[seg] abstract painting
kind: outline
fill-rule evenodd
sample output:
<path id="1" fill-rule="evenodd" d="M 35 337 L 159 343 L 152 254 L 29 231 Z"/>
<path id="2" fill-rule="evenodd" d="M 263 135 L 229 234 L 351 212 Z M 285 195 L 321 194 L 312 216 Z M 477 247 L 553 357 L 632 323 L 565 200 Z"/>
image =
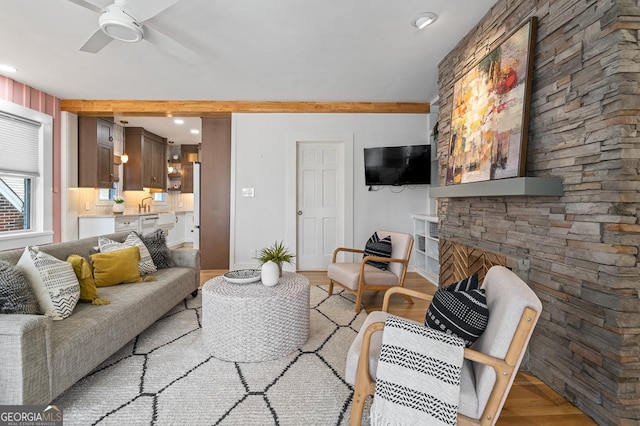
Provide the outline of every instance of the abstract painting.
<path id="1" fill-rule="evenodd" d="M 524 176 L 527 137 L 535 40 L 536 18 L 531 18 L 520 27 L 454 84 L 450 142 L 449 146 L 446 183 L 448 185 Z"/>

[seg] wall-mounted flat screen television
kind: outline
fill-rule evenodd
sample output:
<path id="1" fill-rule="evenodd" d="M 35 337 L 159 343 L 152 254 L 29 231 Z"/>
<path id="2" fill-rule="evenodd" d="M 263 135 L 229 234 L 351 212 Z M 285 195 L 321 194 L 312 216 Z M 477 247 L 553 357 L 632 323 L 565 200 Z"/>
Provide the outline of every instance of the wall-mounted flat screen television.
<path id="1" fill-rule="evenodd" d="M 368 186 L 383 185 L 408 185 L 429 184 L 431 172 L 431 145 L 414 145 L 412 146 L 401 146 L 366 148 L 364 149 L 365 183 Z"/>

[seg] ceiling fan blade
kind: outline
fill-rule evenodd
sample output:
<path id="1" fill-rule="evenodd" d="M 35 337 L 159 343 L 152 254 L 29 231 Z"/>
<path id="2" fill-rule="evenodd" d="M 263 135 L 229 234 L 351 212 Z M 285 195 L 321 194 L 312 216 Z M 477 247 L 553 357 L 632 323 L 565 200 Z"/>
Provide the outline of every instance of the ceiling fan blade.
<path id="1" fill-rule="evenodd" d="M 195 63 L 202 59 L 198 54 L 159 31 L 152 28 L 148 25 L 144 25 L 144 39 L 148 41 L 171 55 L 177 58 L 190 63 Z"/>
<path id="2" fill-rule="evenodd" d="M 110 43 L 113 39 L 107 35 L 99 28 L 85 41 L 85 42 L 78 50 L 91 53 L 96 53 Z"/>
<path id="3" fill-rule="evenodd" d="M 145 21 L 152 18 L 179 1 L 180 0 L 131 0 L 127 3 L 126 8 L 131 11 L 134 16 L 141 22 Z"/>
<path id="4" fill-rule="evenodd" d="M 98 13 L 101 13 L 103 9 L 100 7 L 88 1 L 84 0 L 67 0 L 70 2 L 91 10 Z"/>

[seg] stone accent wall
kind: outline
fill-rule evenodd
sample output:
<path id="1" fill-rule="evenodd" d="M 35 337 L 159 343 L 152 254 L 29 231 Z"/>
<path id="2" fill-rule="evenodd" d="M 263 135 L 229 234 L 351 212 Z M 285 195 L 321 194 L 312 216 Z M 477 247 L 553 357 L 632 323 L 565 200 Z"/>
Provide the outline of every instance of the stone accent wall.
<path id="1" fill-rule="evenodd" d="M 21 230 L 24 229 L 24 219 L 23 214 L 12 205 L 5 197 L 0 194 L 0 232 Z"/>
<path id="2" fill-rule="evenodd" d="M 439 64 L 439 130 L 438 151 L 440 183 L 444 185 L 454 82 L 512 31 L 531 16 L 538 16 L 538 25 L 527 158 L 527 176 L 561 177 L 564 188 L 564 197 L 498 197 L 440 198 L 438 204 L 440 236 L 518 259 L 529 259 L 528 282 L 542 300 L 544 309 L 529 348 L 529 370 L 601 424 L 637 425 L 640 420 L 640 272 L 639 259 L 640 237 L 640 139 L 638 132 L 640 117 L 640 8 L 637 1 L 615 0 L 500 0 L 483 19 Z"/>

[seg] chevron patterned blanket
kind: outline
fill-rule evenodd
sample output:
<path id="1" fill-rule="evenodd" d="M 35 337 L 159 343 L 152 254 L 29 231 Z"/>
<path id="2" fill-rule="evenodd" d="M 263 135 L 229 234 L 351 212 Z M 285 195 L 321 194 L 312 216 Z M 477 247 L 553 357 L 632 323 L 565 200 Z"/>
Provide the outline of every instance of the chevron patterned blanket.
<path id="1" fill-rule="evenodd" d="M 406 425 L 456 425 L 459 399 L 460 379 L 464 353 L 464 341 L 459 338 L 395 316 L 390 316 L 386 321 L 383 333 L 380 357 L 378 363 L 375 395 L 371 410 L 371 424 L 375 426 Z"/>

